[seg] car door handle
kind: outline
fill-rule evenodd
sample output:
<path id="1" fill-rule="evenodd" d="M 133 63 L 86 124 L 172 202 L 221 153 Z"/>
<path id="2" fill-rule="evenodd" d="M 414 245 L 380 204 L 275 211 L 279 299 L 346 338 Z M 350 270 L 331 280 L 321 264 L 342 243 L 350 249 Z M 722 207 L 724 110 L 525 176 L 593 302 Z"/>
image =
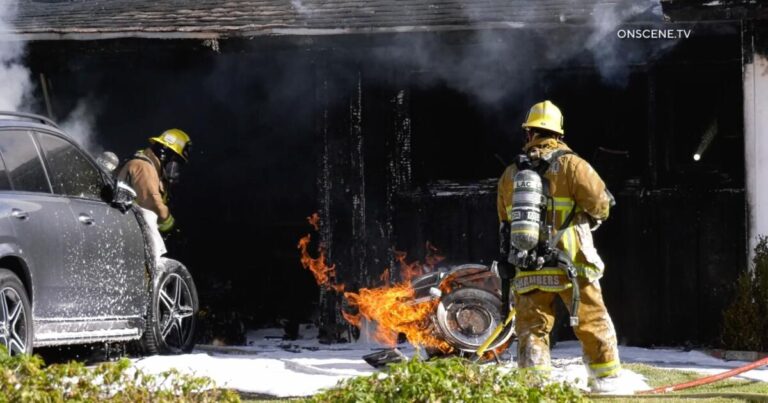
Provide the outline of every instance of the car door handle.
<path id="1" fill-rule="evenodd" d="M 27 220 L 29 217 L 29 213 L 26 212 L 19 209 L 13 208 L 11 212 L 11 216 L 20 220 Z"/>
<path id="2" fill-rule="evenodd" d="M 94 219 L 89 215 L 82 213 L 78 216 L 78 218 L 79 222 L 85 225 L 93 225 L 94 223 Z"/>

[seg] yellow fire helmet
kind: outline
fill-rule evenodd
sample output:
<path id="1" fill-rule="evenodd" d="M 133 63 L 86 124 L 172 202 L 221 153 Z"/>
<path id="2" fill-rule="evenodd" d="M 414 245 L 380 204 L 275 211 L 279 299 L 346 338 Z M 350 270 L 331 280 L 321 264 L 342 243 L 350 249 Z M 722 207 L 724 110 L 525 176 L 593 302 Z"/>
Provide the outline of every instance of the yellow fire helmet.
<path id="1" fill-rule="evenodd" d="M 158 143 L 172 150 L 177 154 L 182 157 L 185 162 L 189 160 L 189 151 L 191 143 L 190 137 L 183 131 L 179 129 L 168 129 L 160 135 L 149 139 L 150 143 Z"/>
<path id="2" fill-rule="evenodd" d="M 526 120 L 522 125 L 523 128 L 537 128 L 547 130 L 564 135 L 563 124 L 563 116 L 559 108 L 550 101 L 546 100 L 532 106 L 527 115 Z"/>

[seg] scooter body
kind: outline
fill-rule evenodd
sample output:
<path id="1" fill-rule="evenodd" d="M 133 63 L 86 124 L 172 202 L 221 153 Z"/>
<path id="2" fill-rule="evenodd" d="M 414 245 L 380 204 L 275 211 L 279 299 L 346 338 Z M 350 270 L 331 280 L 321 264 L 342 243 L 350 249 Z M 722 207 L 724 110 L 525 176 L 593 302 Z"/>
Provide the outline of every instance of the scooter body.
<path id="1" fill-rule="evenodd" d="M 412 286 L 415 290 L 416 301 L 438 300 L 436 307 L 430 318 L 433 332 L 436 336 L 445 340 L 460 353 L 475 353 L 503 320 L 500 286 L 501 282 L 497 273 L 487 266 L 480 264 L 465 264 L 446 268 L 442 268 L 413 279 Z M 514 338 L 514 324 L 509 324 L 499 336 L 488 346 L 489 350 L 497 349 Z"/>

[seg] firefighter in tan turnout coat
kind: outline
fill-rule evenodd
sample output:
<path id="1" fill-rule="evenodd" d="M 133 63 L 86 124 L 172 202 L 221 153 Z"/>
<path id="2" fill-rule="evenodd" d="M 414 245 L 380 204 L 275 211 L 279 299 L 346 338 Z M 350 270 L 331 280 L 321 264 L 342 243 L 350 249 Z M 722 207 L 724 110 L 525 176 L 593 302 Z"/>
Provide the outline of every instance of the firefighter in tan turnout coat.
<path id="1" fill-rule="evenodd" d="M 150 147 L 139 151 L 123 166 L 118 175 L 119 179 L 129 184 L 137 192 L 136 204 L 142 208 L 142 212 L 149 228 L 156 259 L 166 252 L 164 243 L 160 234 L 168 232 L 175 226 L 175 220 L 168 207 L 168 186 L 178 180 L 181 165 L 188 161 L 191 142 L 189 136 L 180 129 L 169 129 L 159 136 L 150 138 Z"/>
<path id="2" fill-rule="evenodd" d="M 562 115 L 559 109 L 548 100 L 532 106 L 523 127 L 529 139 L 523 150 L 531 161 L 546 158 L 556 152 L 541 180 L 547 182 L 554 212 L 548 211 L 547 216 L 555 218 L 551 224 L 554 232 L 569 220 L 556 246 L 571 259 L 576 270 L 581 302 L 576 315 L 578 323 L 573 330 L 583 346 L 583 356 L 593 390 L 600 391 L 600 385 L 619 373 L 620 367 L 615 330 L 603 301 L 599 280 L 603 274 L 604 265 L 593 244 L 591 226 L 608 218 L 612 198 L 600 176 L 587 162 L 572 152 L 563 141 Z M 515 184 L 513 179 L 518 170 L 517 165 L 510 165 L 499 179 L 497 205 L 498 215 L 501 225 L 502 253 L 500 274 L 510 277 L 515 299 L 516 318 L 515 329 L 519 340 L 517 358 L 519 367 L 548 371 L 550 366 L 549 335 L 554 323 L 554 297 L 559 296 L 571 311 L 572 285 L 564 269 L 545 265 L 537 270 L 526 270 L 509 263 L 509 235 L 509 224 L 512 220 L 512 200 Z"/>

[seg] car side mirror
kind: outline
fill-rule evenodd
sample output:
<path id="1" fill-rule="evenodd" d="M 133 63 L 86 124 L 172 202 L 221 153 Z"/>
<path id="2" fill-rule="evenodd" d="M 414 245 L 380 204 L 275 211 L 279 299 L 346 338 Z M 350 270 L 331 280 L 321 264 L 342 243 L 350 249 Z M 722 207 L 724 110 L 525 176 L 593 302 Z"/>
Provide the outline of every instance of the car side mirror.
<path id="1" fill-rule="evenodd" d="M 114 189 L 113 190 L 112 200 L 112 204 L 124 212 L 131 208 L 136 197 L 137 197 L 137 193 L 126 183 L 122 181 L 117 181 Z"/>

